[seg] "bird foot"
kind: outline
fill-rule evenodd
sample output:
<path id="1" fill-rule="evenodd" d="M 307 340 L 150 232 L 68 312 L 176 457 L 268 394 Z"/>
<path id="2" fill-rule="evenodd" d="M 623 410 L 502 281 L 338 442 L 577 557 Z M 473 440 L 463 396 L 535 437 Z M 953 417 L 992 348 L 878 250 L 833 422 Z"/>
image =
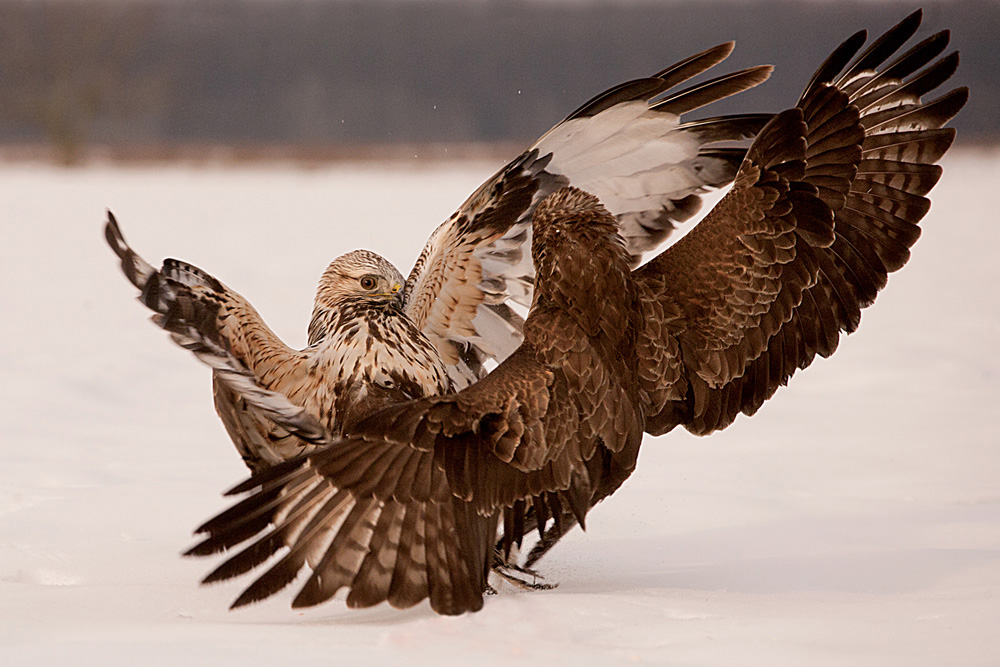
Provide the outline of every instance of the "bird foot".
<path id="1" fill-rule="evenodd" d="M 500 577 L 515 586 L 523 590 L 550 590 L 557 587 L 558 583 L 546 583 L 541 575 L 533 570 L 519 566 L 513 563 L 500 563 L 493 566 L 492 571 Z M 487 589 L 487 594 L 496 594 L 496 589 L 488 584 Z"/>

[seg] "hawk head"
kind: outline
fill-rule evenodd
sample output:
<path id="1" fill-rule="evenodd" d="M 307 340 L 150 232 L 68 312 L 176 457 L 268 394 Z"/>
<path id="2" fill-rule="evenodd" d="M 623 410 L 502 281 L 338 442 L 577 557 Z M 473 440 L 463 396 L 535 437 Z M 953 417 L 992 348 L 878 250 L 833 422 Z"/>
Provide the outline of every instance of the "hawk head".
<path id="1" fill-rule="evenodd" d="M 392 305 L 398 308 L 402 307 L 405 294 L 405 279 L 393 265 L 379 255 L 366 250 L 356 250 L 335 259 L 327 268 L 320 279 L 315 302 L 316 309 L 321 307 L 337 309 L 350 304 L 364 304 L 378 306 Z"/>
<path id="2" fill-rule="evenodd" d="M 331 331 L 374 309 L 381 312 L 402 312 L 405 295 L 405 280 L 397 269 L 381 256 L 366 250 L 357 250 L 335 259 L 324 272 L 320 279 L 308 332 L 308 344 L 312 345 L 327 337 Z"/>

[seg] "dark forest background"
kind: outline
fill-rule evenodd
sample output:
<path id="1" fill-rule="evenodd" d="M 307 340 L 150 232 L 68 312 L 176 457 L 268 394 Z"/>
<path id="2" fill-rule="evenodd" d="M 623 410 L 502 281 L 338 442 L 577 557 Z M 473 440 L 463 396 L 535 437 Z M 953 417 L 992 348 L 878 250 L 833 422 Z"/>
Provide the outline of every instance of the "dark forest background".
<path id="1" fill-rule="evenodd" d="M 543 0 L 331 0 L 134 0 L 130 2 L 55 0 L 2 0 L 0 10 L 0 146 L 45 147 L 48 154 L 65 162 L 78 161 L 94 146 L 116 155 L 159 154 L 226 146 L 271 154 L 351 155 L 401 145 L 529 142 L 594 94 L 622 80 L 647 75 L 706 47 L 735 38 L 738 49 L 717 73 L 765 62 L 778 67 L 768 83 L 706 112 L 710 115 L 737 110 L 778 110 L 792 104 L 811 73 L 834 46 L 861 27 L 879 33 L 919 5 L 907 2 L 690 2 L 547 2 Z M 962 65 L 954 82 L 972 87 L 972 100 L 955 122 L 961 142 L 991 143 L 1000 139 L 1000 1 L 958 0 L 928 4 L 920 36 L 950 27 L 954 46 L 962 51 Z"/>

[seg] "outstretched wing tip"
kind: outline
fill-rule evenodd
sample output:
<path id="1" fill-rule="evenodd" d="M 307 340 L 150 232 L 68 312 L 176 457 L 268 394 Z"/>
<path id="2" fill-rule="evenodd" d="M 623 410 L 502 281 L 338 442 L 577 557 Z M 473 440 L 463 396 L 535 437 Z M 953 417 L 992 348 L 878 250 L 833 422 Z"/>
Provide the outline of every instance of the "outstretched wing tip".
<path id="1" fill-rule="evenodd" d="M 943 126 L 961 110 L 968 98 L 968 88 L 960 87 L 927 101 L 920 98 L 943 85 L 958 67 L 957 53 L 939 57 L 947 45 L 947 32 L 942 31 L 896 56 L 896 52 L 915 34 L 922 15 L 918 9 L 862 49 L 868 34 L 862 30 L 845 40 L 816 71 L 799 101 L 810 137 L 802 164 L 790 170 L 780 158 L 792 144 L 765 128 L 749 150 L 744 187 L 760 173 L 763 190 L 777 186 L 773 196 L 795 214 L 755 241 L 761 227 L 753 218 L 752 196 L 738 203 L 734 194 L 715 217 L 745 218 L 743 245 L 734 254 L 747 251 L 767 264 L 776 260 L 785 267 L 780 282 L 768 288 L 775 299 L 766 309 L 760 289 L 741 286 L 735 274 L 722 278 L 729 255 L 713 256 L 707 248 L 692 252 L 692 239 L 719 239 L 720 229 L 686 237 L 662 255 L 688 253 L 687 264 L 671 267 L 673 299 L 691 299 L 704 306 L 700 290 L 711 291 L 727 280 L 742 300 L 756 301 L 768 319 L 750 315 L 744 319 L 738 303 L 715 315 L 723 329 L 713 334 L 692 333 L 674 342 L 691 350 L 672 371 L 687 379 L 682 396 L 664 400 L 662 413 L 651 416 L 649 421 L 666 430 L 681 423 L 695 433 L 706 434 L 729 425 L 739 412 L 751 414 L 798 370 L 809 365 L 815 356 L 829 356 L 836 348 L 841 334 L 855 331 L 862 311 L 885 285 L 888 275 L 905 265 L 929 204 L 925 196 L 942 173 L 936 163 L 950 147 L 956 132 Z M 683 279 L 693 271 L 691 261 L 718 268 L 717 284 L 684 286 Z M 723 340 L 742 340 L 720 352 L 714 345 Z M 757 212 L 781 221 L 784 214 L 777 207 L 772 214 Z M 687 410 L 671 406 L 670 399 L 685 403 Z M 812 189 L 808 192 L 797 186 L 799 181 Z M 784 195 L 781 179 L 789 181 Z"/>
<path id="2" fill-rule="evenodd" d="M 106 241 L 112 249 L 119 257 L 123 257 L 123 252 L 128 249 L 127 245 L 122 234 L 116 218 L 110 210 L 107 210 L 107 215 L 104 228 Z"/>
<path id="3" fill-rule="evenodd" d="M 250 605 L 261 601 L 262 599 L 253 595 L 249 595 L 247 591 L 245 591 L 231 603 L 228 609 L 232 611 L 246 607 Z"/>

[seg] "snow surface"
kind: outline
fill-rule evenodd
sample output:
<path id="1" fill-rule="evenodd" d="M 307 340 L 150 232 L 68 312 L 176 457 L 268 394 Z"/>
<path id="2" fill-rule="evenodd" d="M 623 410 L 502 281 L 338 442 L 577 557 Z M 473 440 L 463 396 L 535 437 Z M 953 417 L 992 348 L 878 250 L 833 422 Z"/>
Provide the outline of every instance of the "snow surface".
<path id="1" fill-rule="evenodd" d="M 459 162 L 420 167 L 343 166 L 311 170 L 292 167 L 61 168 L 0 164 L 0 379 L 0 660 L 4 664 L 367 664 L 406 660 L 421 664 L 579 663 L 885 665 L 1000 665 L 1000 398 L 999 213 L 990 203 L 1000 177 L 1000 152 L 955 152 L 949 158 L 913 258 L 834 356 L 801 373 L 755 416 L 705 440 L 680 432 L 646 441 L 637 472 L 625 487 L 591 513 L 587 533 L 575 532 L 540 565 L 558 589 L 537 593 L 505 592 L 488 600 L 482 612 L 457 618 L 437 617 L 425 604 L 403 613 L 384 606 L 356 612 L 335 601 L 305 613 L 289 610 L 290 593 L 245 610 L 226 611 L 243 582 L 201 588 L 196 583 L 215 561 L 180 558 L 195 525 L 226 506 L 218 494 L 246 474 L 213 411 L 208 371 L 148 322 L 102 237 L 104 207 L 114 209 L 131 244 L 154 263 L 167 254 L 194 262 L 250 298 L 280 336 L 302 346 L 316 280 L 332 257 L 356 247 L 377 249 L 406 271 L 428 235 L 497 165 Z"/>

